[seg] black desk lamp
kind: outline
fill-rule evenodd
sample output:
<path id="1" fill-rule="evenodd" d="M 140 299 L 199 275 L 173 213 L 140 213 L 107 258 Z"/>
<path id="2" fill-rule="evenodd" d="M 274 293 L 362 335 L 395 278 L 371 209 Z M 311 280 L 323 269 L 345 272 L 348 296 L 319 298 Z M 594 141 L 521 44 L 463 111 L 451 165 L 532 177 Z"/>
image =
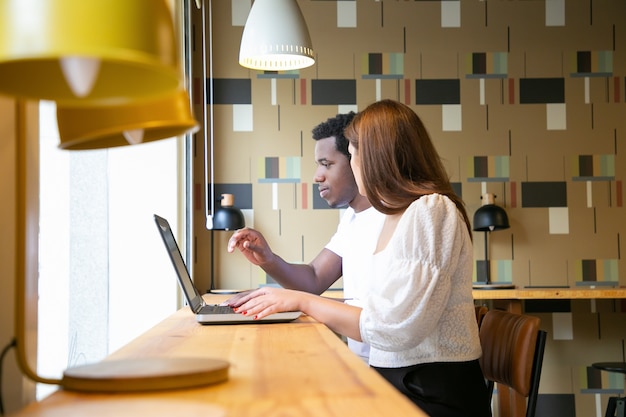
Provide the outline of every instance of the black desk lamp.
<path id="1" fill-rule="evenodd" d="M 245 219 L 242 211 L 234 206 L 234 196 L 231 194 L 221 194 L 221 207 L 213 214 L 213 226 L 211 230 L 211 277 L 209 293 L 215 292 L 215 273 L 214 250 L 214 231 L 223 231 L 236 230 L 245 227 Z"/>
<path id="2" fill-rule="evenodd" d="M 491 282 L 491 272 L 488 247 L 489 234 L 493 231 L 508 229 L 510 226 L 506 211 L 502 207 L 495 205 L 495 196 L 490 193 L 486 193 L 481 197 L 482 201 L 482 206 L 474 213 L 473 222 L 473 230 L 485 232 L 484 247 L 485 254 L 484 269 L 480 275 L 485 276 L 485 281 L 479 281 L 474 284 L 474 289 L 491 289 L 514 288 L 514 284 L 496 284 Z"/>
<path id="3" fill-rule="evenodd" d="M 233 194 L 222 194 L 220 199 L 221 201 L 221 206 L 214 214 L 212 230 L 236 230 L 245 227 L 245 219 L 242 211 L 234 206 L 234 198 Z"/>

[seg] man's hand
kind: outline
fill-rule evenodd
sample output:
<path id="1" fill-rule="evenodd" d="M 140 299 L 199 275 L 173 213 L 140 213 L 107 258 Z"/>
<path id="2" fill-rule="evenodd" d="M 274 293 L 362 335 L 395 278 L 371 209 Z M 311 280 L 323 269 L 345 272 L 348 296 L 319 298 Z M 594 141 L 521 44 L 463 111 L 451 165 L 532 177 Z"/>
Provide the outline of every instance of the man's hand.
<path id="1" fill-rule="evenodd" d="M 262 266 L 272 261 L 274 257 L 274 254 L 269 246 L 269 245 L 261 233 L 251 228 L 243 228 L 234 233 L 229 240 L 227 249 L 229 253 L 235 252 L 235 248 L 239 248 L 241 252 L 249 261 L 255 265 Z"/>

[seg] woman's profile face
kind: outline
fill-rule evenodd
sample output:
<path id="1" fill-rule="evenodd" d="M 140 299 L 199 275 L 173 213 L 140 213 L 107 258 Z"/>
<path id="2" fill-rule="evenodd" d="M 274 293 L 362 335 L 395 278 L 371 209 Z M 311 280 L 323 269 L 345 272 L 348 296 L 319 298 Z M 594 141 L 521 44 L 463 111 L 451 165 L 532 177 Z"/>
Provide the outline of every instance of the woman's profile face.
<path id="1" fill-rule="evenodd" d="M 366 195 L 365 189 L 364 189 L 362 180 L 360 164 L 360 160 L 357 149 L 350 143 L 348 147 L 348 151 L 351 155 L 350 163 L 355 180 L 360 194 L 364 196 Z"/>

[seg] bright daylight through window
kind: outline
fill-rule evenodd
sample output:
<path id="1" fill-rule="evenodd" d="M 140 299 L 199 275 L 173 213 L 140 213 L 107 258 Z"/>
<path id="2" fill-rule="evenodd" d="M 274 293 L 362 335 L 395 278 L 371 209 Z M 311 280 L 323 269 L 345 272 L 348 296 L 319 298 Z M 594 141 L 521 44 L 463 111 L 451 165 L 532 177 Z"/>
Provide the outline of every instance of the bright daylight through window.
<path id="1" fill-rule="evenodd" d="M 55 103 L 43 101 L 40 106 L 40 188 L 38 373 L 43 376 L 60 377 L 64 368 L 98 361 L 151 327 L 176 310 L 178 298 L 175 276 L 154 224 L 153 213 L 169 219 L 176 229 L 179 207 L 179 169 L 177 161 L 177 139 L 170 139 L 133 146 L 91 151 L 68 151 L 58 149 Z M 57 387 L 40 385 L 37 392 L 40 399 Z"/>

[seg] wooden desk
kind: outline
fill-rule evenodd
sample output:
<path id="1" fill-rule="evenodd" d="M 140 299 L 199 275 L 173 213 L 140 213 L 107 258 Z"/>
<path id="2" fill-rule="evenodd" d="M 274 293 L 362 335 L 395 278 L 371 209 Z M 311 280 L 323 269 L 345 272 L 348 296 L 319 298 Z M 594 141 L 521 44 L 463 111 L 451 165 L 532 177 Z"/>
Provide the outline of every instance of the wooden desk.
<path id="1" fill-rule="evenodd" d="M 130 416 L 246 416 L 399 416 L 427 416 L 350 351 L 344 343 L 324 325 L 304 316 L 292 323 L 204 326 L 197 324 L 190 310 L 185 307 L 107 358 L 135 358 L 153 356 L 193 357 L 203 356 L 227 360 L 231 363 L 228 382 L 195 389 L 135 394 L 87 394 L 60 390 L 40 402 L 29 405 L 13 416 L 71 417 Z"/>
<path id="2" fill-rule="evenodd" d="M 626 298 L 626 288 L 622 287 L 616 288 L 607 288 L 603 287 L 593 288 L 586 288 L 531 288 L 509 289 L 490 289 L 473 290 L 473 296 L 474 300 L 494 300 L 495 307 L 518 313 L 522 313 L 521 300 L 528 299 L 619 299 Z"/>
<path id="3" fill-rule="evenodd" d="M 521 300 L 538 299 L 626 299 L 626 287 L 600 287 L 594 288 L 582 287 L 580 288 L 518 288 L 510 289 L 473 289 L 472 294 L 474 300 L 488 300 L 495 301 L 495 307 L 519 313 L 521 313 Z M 323 295 L 340 299 L 344 296 L 342 291 L 328 291 Z"/>

